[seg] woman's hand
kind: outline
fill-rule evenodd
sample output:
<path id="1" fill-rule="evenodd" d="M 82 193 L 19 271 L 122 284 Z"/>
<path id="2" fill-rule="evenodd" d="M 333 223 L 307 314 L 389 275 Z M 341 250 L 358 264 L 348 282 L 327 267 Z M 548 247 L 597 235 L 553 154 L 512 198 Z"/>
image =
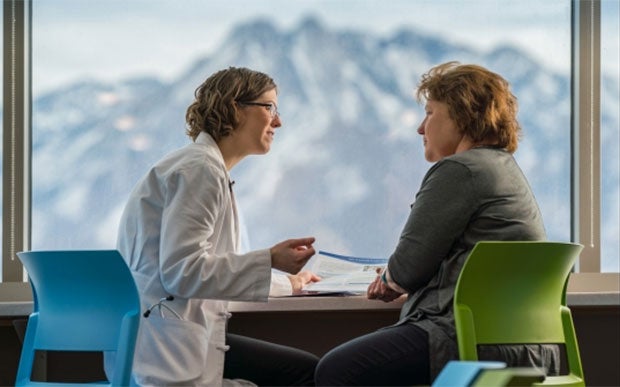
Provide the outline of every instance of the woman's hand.
<path id="1" fill-rule="evenodd" d="M 400 297 L 403 293 L 398 292 L 392 289 L 383 282 L 379 274 L 375 279 L 369 286 L 367 290 L 367 299 L 377 299 L 381 300 L 385 302 L 389 302 L 394 300 Z M 380 274 L 380 272 L 377 273 Z"/>
<path id="2" fill-rule="evenodd" d="M 295 274 L 299 272 L 309 259 L 315 254 L 315 250 L 312 245 L 315 241 L 315 237 L 309 237 L 305 238 L 291 239 L 279 243 L 273 246 L 270 250 L 272 266 L 274 268 L 291 274 Z"/>
<path id="3" fill-rule="evenodd" d="M 300 294 L 304 286 L 309 283 L 317 282 L 321 280 L 321 278 L 312 272 L 308 271 L 302 271 L 295 275 L 288 275 L 288 277 L 291 282 L 293 290 L 293 295 Z"/>

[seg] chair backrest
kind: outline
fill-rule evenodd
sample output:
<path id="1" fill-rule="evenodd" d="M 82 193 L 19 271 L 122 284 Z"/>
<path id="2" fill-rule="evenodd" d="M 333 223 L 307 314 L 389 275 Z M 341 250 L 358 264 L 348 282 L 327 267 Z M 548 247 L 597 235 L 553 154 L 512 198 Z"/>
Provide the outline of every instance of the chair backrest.
<path id="1" fill-rule="evenodd" d="M 32 286 L 34 301 L 34 310 L 29 319 L 24 340 L 16 381 L 17 385 L 30 383 L 35 350 L 82 351 L 116 351 L 115 368 L 112 385 L 129 385 L 140 314 L 140 301 L 136 286 L 129 269 L 119 252 L 111 250 L 75 251 L 34 251 L 17 253 L 28 273 Z"/>
<path id="2" fill-rule="evenodd" d="M 583 374 L 577 341 L 570 311 L 565 302 L 567 281 L 572 268 L 582 249 L 582 245 L 570 243 L 527 241 L 491 241 L 478 243 L 467 259 L 460 274 L 456 287 L 454 301 L 454 311 L 460 360 L 478 360 L 477 346 L 487 344 L 503 344 L 556 343 L 565 345 L 569 372 L 568 376 L 546 377 L 544 384 L 583 384 Z"/>

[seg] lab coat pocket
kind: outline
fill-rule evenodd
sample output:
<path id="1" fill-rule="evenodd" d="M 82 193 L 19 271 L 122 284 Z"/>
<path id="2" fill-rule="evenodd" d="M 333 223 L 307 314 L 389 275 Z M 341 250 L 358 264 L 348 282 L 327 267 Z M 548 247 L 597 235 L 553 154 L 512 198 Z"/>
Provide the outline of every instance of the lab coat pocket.
<path id="1" fill-rule="evenodd" d="M 152 314 L 149 318 L 143 319 L 140 328 L 140 332 L 134 365 L 134 379 L 140 385 L 183 385 L 200 384 L 203 378 L 206 362 L 208 339 L 207 329 L 193 322 L 174 318 L 162 318 Z"/>

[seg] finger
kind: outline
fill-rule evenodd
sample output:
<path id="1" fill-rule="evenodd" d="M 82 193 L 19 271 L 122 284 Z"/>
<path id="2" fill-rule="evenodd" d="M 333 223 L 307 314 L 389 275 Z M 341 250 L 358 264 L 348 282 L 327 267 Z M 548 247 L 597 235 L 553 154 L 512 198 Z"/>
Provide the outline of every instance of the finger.
<path id="1" fill-rule="evenodd" d="M 369 295 L 369 298 L 377 298 L 378 296 L 376 282 L 372 282 L 369 286 L 367 290 L 367 294 Z"/>
<path id="2" fill-rule="evenodd" d="M 315 252 L 314 248 L 310 247 L 311 248 L 301 249 L 296 249 L 295 251 L 298 257 L 305 261 L 307 260 L 315 254 Z"/>
<path id="3" fill-rule="evenodd" d="M 321 277 L 310 271 L 305 270 L 305 271 L 300 272 L 298 275 L 303 278 L 303 279 L 306 283 L 311 282 L 319 282 L 321 279 Z"/>
<path id="4" fill-rule="evenodd" d="M 314 242 L 315 242 L 315 238 L 313 237 L 308 237 L 304 238 L 290 239 L 288 242 L 289 246 L 297 248 L 298 247 L 311 247 Z"/>
<path id="5" fill-rule="evenodd" d="M 377 299 L 378 297 L 378 296 L 372 287 L 372 284 L 371 284 L 368 289 L 367 292 L 367 298 L 370 299 Z"/>
<path id="6" fill-rule="evenodd" d="M 373 288 L 372 283 L 368 285 L 367 290 L 366 292 L 369 298 L 370 298 L 371 294 L 372 296 L 373 290 L 372 292 Z"/>

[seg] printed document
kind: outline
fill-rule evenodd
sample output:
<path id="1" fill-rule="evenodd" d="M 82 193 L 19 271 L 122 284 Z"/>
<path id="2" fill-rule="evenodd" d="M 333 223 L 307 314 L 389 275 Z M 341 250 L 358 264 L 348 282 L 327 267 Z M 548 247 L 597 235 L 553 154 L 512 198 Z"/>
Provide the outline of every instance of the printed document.
<path id="1" fill-rule="evenodd" d="M 322 278 L 320 282 L 311 283 L 304 287 L 304 291 L 308 294 L 331 293 L 360 294 L 366 293 L 368 286 L 374 281 L 377 276 L 377 269 L 383 269 L 387 264 L 387 258 L 376 258 L 358 257 L 341 255 L 323 251 L 319 251 L 307 264 L 304 270 L 310 270 Z"/>

